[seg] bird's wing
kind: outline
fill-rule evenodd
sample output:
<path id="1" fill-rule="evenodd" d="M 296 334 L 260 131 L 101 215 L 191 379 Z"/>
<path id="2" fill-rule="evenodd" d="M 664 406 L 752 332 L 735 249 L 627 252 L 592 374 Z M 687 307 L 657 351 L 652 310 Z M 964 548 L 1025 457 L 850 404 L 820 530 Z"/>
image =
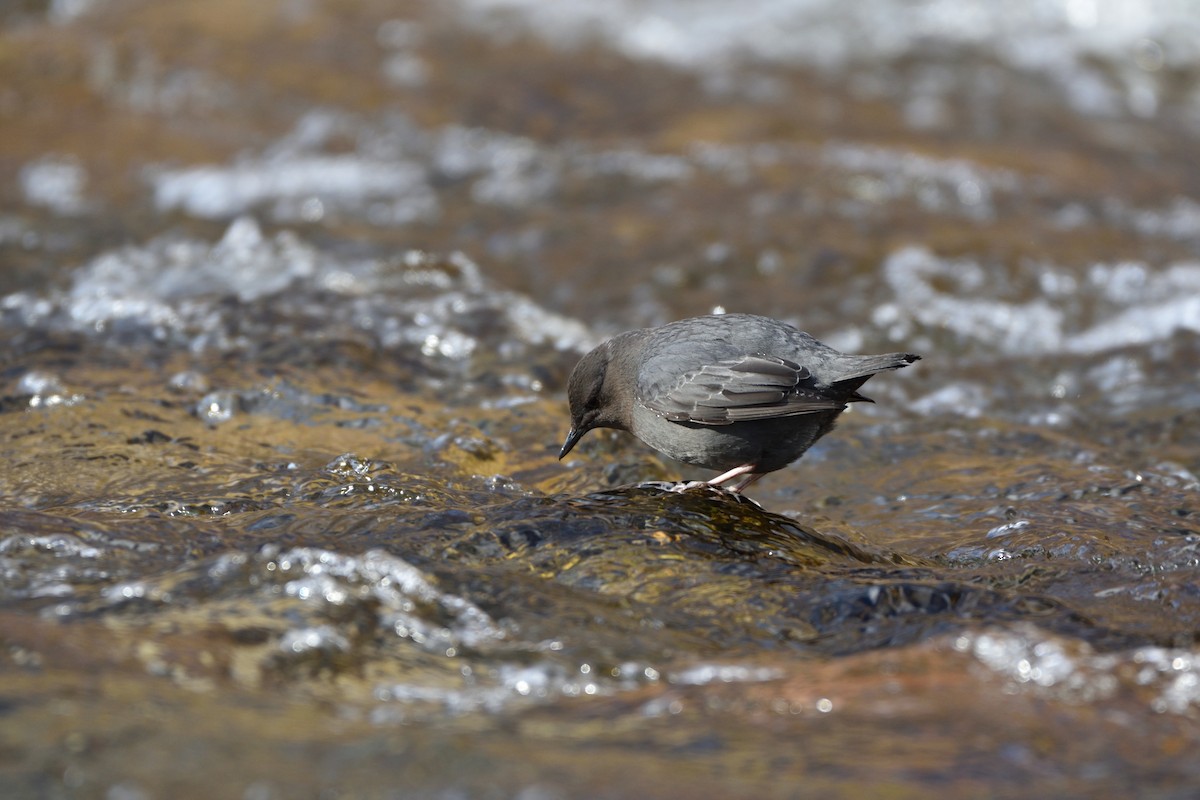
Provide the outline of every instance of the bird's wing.
<path id="1" fill-rule="evenodd" d="M 642 402 L 655 413 L 670 421 L 717 425 L 845 409 L 844 403 L 830 398 L 815 389 L 810 370 L 786 359 L 762 355 L 747 355 L 737 358 L 719 361 L 685 373 L 673 384 L 642 398 Z"/>

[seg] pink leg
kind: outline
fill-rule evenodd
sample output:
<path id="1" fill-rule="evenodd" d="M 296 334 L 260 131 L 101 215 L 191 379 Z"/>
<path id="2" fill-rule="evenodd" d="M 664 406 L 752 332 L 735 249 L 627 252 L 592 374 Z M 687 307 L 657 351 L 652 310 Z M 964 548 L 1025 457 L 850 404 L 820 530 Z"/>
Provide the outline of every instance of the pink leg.
<path id="1" fill-rule="evenodd" d="M 736 493 L 741 494 L 746 489 L 765 475 L 765 473 L 752 473 L 730 490 Z"/>
<path id="2" fill-rule="evenodd" d="M 730 489 L 735 493 L 739 493 L 761 477 L 761 474 L 754 474 L 754 464 L 745 464 L 734 468 L 708 481 L 709 485 L 716 486 L 731 480 L 736 477 L 749 473 L 747 477 Z"/>

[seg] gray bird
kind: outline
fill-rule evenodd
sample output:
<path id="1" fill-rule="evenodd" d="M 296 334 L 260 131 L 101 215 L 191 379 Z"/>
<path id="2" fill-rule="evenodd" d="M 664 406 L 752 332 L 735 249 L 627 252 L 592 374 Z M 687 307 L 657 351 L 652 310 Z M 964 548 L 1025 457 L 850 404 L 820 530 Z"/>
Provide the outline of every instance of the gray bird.
<path id="1" fill-rule="evenodd" d="M 628 431 L 660 453 L 686 463 L 723 472 L 706 483 L 717 486 L 742 477 L 731 489 L 738 494 L 766 473 L 783 468 L 800 457 L 819 438 L 833 428 L 836 419 L 851 401 L 873 402 L 856 391 L 874 374 L 907 366 L 921 357 L 913 354 L 849 355 L 833 349 L 789 324 L 756 315 L 726 314 L 685 319 L 659 327 L 626 332 L 609 340 L 585 355 L 570 374 L 568 390 L 572 424 L 558 458 L 564 458 L 590 429 L 605 427 Z"/>

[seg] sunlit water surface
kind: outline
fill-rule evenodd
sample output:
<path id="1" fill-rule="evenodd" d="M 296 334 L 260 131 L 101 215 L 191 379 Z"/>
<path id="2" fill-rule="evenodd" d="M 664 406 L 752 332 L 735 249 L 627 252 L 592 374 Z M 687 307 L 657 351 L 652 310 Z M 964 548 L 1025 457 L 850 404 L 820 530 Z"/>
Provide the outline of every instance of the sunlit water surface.
<path id="1" fill-rule="evenodd" d="M 1194 796 L 1200 788 L 1200 503 L 1200 204 L 1197 9 L 1179 3 L 781 3 L 553 3 L 484 0 L 438 5 L 357 2 L 157 4 L 94 1 L 25 4 L 0 16 L 3 137 L 0 447 L 0 777 L 6 797 L 864 797 Z M 843 350 L 921 352 L 919 365 L 871 381 L 870 396 L 799 463 L 756 484 L 748 500 L 717 490 L 673 491 L 694 470 L 662 461 L 626 435 L 593 432 L 564 464 L 555 459 L 567 426 L 564 381 L 579 354 L 616 331 L 720 308 L 787 318 Z"/>

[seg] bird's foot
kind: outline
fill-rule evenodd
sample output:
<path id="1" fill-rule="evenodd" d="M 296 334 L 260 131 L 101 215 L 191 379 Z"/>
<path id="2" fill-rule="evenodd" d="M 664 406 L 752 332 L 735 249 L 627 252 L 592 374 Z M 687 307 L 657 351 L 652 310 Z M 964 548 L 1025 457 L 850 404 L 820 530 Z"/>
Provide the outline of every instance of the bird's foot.
<path id="1" fill-rule="evenodd" d="M 678 493 L 682 493 L 691 490 L 706 488 L 713 488 L 709 482 L 705 481 L 696 481 L 686 481 L 678 482 L 669 487 L 668 491 Z"/>
<path id="2" fill-rule="evenodd" d="M 637 488 L 651 488 L 673 493 L 682 493 L 690 491 L 711 490 L 729 492 L 728 488 L 719 485 L 715 485 L 707 481 L 689 480 L 691 481 L 649 481 L 636 484 Z"/>

